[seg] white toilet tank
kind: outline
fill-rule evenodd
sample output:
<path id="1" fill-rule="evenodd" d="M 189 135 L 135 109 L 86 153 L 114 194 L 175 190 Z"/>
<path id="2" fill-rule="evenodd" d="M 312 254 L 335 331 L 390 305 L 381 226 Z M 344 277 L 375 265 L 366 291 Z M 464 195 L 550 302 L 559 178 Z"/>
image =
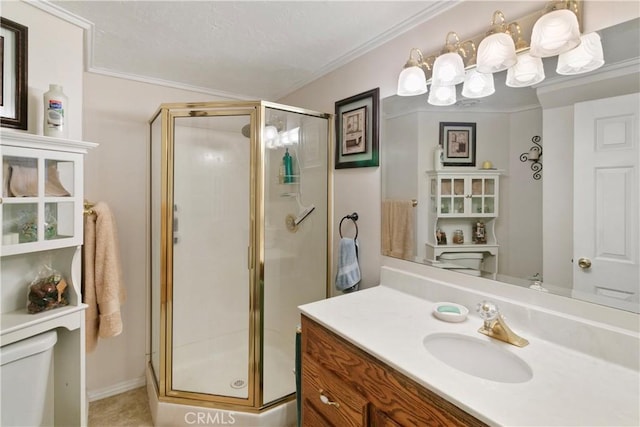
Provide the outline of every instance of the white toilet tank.
<path id="1" fill-rule="evenodd" d="M 1 412 L 1 426 L 34 426 L 53 425 L 53 390 L 52 383 L 53 347 L 57 341 L 57 332 L 53 330 L 4 346 L 0 347 Z"/>

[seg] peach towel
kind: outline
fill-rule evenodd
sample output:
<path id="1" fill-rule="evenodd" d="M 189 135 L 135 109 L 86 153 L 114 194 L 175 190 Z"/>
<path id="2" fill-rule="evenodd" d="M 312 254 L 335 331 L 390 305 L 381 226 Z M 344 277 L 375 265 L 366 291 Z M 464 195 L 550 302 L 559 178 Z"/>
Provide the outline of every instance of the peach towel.
<path id="1" fill-rule="evenodd" d="M 120 309 L 120 305 L 125 299 L 125 291 L 122 279 L 116 224 L 108 205 L 102 202 L 97 202 L 93 208 L 94 214 L 84 216 L 83 279 L 83 298 L 88 307 L 86 311 L 86 352 L 94 351 L 99 337 L 104 338 L 116 336 L 122 332 L 123 326 Z"/>
<path id="2" fill-rule="evenodd" d="M 382 254 L 387 256 L 409 260 L 413 260 L 414 254 L 414 209 L 412 200 L 384 200 L 382 203 L 382 228 L 381 232 L 382 250 Z"/>

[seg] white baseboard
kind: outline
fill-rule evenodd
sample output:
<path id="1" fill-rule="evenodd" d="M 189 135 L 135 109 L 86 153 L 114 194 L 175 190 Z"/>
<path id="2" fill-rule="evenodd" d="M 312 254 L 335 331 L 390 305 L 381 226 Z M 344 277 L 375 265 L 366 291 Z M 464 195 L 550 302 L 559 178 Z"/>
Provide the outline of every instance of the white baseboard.
<path id="1" fill-rule="evenodd" d="M 88 401 L 91 402 L 103 399 L 109 397 L 144 386 L 146 383 L 144 375 L 140 377 L 121 382 L 110 386 L 95 390 L 91 390 L 87 392 Z"/>

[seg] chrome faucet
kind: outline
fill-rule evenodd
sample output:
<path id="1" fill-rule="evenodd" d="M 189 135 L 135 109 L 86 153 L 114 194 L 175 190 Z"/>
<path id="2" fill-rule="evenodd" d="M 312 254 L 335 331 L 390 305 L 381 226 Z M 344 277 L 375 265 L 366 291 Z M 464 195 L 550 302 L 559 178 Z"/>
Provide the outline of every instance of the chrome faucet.
<path id="1" fill-rule="evenodd" d="M 497 305 L 490 301 L 482 301 L 477 306 L 476 310 L 484 321 L 483 326 L 477 331 L 479 332 L 493 338 L 515 345 L 519 347 L 523 347 L 529 344 L 529 341 L 519 336 L 508 327 L 503 316 L 499 311 Z"/>

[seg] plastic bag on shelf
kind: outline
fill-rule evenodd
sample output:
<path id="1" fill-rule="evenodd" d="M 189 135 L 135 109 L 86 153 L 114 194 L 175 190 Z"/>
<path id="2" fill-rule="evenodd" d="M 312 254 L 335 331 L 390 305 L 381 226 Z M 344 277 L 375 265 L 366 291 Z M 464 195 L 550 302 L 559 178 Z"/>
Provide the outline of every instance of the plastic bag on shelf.
<path id="1" fill-rule="evenodd" d="M 29 286 L 28 291 L 27 312 L 32 314 L 41 312 L 68 305 L 69 303 L 66 290 L 67 284 L 61 273 L 51 267 L 51 265 L 44 263 L 40 269 L 39 273 Z"/>

